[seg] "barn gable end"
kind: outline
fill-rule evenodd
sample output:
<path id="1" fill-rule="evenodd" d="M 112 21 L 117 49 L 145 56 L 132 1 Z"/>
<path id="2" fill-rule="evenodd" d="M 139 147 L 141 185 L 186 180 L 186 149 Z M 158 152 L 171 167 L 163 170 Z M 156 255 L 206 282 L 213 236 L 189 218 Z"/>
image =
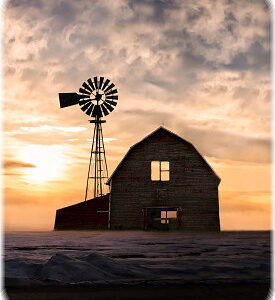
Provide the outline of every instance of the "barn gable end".
<path id="1" fill-rule="evenodd" d="M 169 139 L 169 135 L 174 137 L 178 139 L 182 142 L 189 146 L 192 150 L 196 152 L 205 166 L 205 167 L 209 169 L 210 174 L 211 174 L 216 177 L 219 182 L 220 182 L 220 178 L 211 167 L 203 157 L 193 145 L 189 142 L 167 129 L 162 126 L 160 126 L 160 127 L 132 146 L 130 148 L 116 168 L 106 183 L 110 185 L 112 179 L 116 174 L 117 172 L 128 158 L 132 151 L 141 144 L 147 141 L 147 139 L 151 139 L 151 142 L 162 141 L 164 142 L 165 140 Z"/>

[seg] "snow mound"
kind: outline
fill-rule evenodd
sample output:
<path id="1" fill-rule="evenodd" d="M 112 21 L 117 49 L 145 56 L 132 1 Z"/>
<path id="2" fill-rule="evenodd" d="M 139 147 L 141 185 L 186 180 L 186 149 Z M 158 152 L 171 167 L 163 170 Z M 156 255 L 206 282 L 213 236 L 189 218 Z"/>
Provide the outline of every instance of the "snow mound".
<path id="1" fill-rule="evenodd" d="M 27 260 L 22 258 L 18 258 L 16 259 L 11 259 L 6 261 L 5 264 L 5 275 L 11 278 L 30 278 L 35 277 L 40 273 L 42 266 L 42 264 L 36 263 L 30 260 Z"/>
<path id="2" fill-rule="evenodd" d="M 29 261 L 27 262 L 22 259 L 17 259 L 7 260 L 5 264 L 5 276 L 8 282 L 22 284 L 32 282 L 44 284 L 48 283 L 55 284 L 68 284 L 85 282 L 89 282 L 91 283 L 101 281 L 119 280 L 124 279 L 150 278 L 150 272 L 142 267 L 131 264 L 131 269 L 127 263 L 123 262 L 119 262 L 104 256 L 97 253 L 92 253 L 87 256 L 75 257 L 71 257 L 62 253 L 56 253 L 46 262 L 38 264 L 38 263 Z"/>

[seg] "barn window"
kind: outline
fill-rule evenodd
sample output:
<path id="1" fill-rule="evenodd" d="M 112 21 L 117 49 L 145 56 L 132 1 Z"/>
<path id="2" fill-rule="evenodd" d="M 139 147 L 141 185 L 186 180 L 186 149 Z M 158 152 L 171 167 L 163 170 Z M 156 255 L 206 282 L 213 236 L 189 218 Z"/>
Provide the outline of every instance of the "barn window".
<path id="1" fill-rule="evenodd" d="M 152 161 L 151 164 L 151 180 L 154 181 L 169 181 L 170 179 L 170 170 L 169 161 Z"/>
<path id="2" fill-rule="evenodd" d="M 170 219 L 176 219 L 177 217 L 177 211 L 161 211 L 161 224 L 170 224 L 168 223 L 172 220 Z"/>

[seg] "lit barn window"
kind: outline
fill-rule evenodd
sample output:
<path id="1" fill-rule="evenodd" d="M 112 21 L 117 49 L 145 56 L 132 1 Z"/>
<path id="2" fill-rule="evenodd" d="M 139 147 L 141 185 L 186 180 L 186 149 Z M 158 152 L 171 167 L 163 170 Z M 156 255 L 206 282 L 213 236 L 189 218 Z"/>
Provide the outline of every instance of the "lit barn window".
<path id="1" fill-rule="evenodd" d="M 154 181 L 169 181 L 170 179 L 170 170 L 169 161 L 152 161 L 151 164 L 151 180 Z"/>
<path id="2" fill-rule="evenodd" d="M 171 220 L 169 219 L 176 219 L 177 217 L 177 211 L 161 211 L 161 224 L 169 224 Z"/>

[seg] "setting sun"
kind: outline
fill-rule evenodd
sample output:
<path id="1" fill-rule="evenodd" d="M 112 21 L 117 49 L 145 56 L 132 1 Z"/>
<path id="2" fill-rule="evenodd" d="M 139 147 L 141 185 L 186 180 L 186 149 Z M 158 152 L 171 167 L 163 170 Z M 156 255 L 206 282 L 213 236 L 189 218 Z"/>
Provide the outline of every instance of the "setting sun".
<path id="1" fill-rule="evenodd" d="M 62 153 L 62 146 L 58 146 L 56 145 L 52 146 L 34 145 L 30 145 L 23 148 L 19 153 L 19 159 L 26 163 L 32 164 L 35 166 L 32 168 L 26 168 L 24 171 L 24 176 L 27 182 L 35 184 L 40 184 L 60 178 L 64 169 L 65 165 L 64 155 Z"/>

